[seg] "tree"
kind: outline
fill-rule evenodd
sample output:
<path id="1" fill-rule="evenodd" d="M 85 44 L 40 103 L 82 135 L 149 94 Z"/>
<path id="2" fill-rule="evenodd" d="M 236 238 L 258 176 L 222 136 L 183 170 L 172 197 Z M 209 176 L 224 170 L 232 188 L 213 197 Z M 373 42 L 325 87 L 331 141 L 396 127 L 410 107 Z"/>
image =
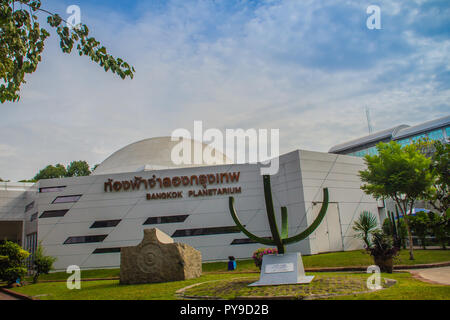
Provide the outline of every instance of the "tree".
<path id="1" fill-rule="evenodd" d="M 376 218 L 372 213 L 367 211 L 363 211 L 360 215 L 358 219 L 355 221 L 353 226 L 353 230 L 357 232 L 356 237 L 362 239 L 364 242 L 366 246 L 368 249 L 371 245 L 370 237 L 372 232 L 378 227 L 378 222 Z"/>
<path id="2" fill-rule="evenodd" d="M 412 212 L 415 202 L 426 195 L 434 179 L 432 171 L 430 170 L 431 160 L 419 152 L 415 146 L 411 145 L 403 147 L 394 141 L 389 143 L 380 143 L 377 145 L 378 155 L 366 155 L 365 160 L 368 169 L 359 172 L 361 179 L 365 184 L 361 187 L 364 192 L 371 195 L 377 199 L 390 198 L 396 203 L 402 215 L 405 217 Z M 414 260 L 412 236 L 409 224 L 407 219 L 404 219 L 405 225 L 408 232 L 409 242 L 410 259 Z"/>
<path id="3" fill-rule="evenodd" d="M 27 269 L 25 265 L 25 259 L 27 259 L 30 253 L 24 250 L 17 244 L 9 241 L 5 241 L 5 243 L 0 246 L 0 281 L 6 281 L 9 286 L 19 279 L 23 279 L 27 272 Z"/>
<path id="4" fill-rule="evenodd" d="M 432 188 L 430 188 L 429 192 L 426 196 L 426 198 L 430 204 L 437 213 L 442 214 L 448 218 L 449 218 L 450 202 L 450 186 L 449 188 L 450 180 L 450 144 L 443 144 L 439 141 L 434 143 L 435 151 L 432 157 L 431 170 L 433 170 L 435 177 Z"/>
<path id="5" fill-rule="evenodd" d="M 67 176 L 67 172 L 65 167 L 62 164 L 58 164 L 54 166 L 50 165 L 43 169 L 39 171 L 39 172 L 34 178 L 35 181 L 37 181 L 45 179 L 62 178 Z"/>
<path id="6" fill-rule="evenodd" d="M 34 269 L 35 273 L 33 277 L 33 283 L 37 283 L 38 279 L 41 274 L 48 274 L 52 269 L 53 271 L 53 264 L 56 260 L 56 258 L 49 256 L 44 255 L 44 250 L 41 244 L 40 243 L 37 247 L 36 251 L 34 254 L 33 261 Z"/>
<path id="7" fill-rule="evenodd" d="M 70 177 L 88 176 L 91 174 L 91 170 L 89 168 L 89 164 L 85 161 L 79 160 L 81 161 L 74 161 L 69 164 L 66 169 L 62 164 L 58 164 L 54 166 L 50 165 L 43 169 L 39 171 L 39 173 L 31 180 L 24 180 L 20 182 L 36 182 L 40 180 L 47 179 Z"/>
<path id="8" fill-rule="evenodd" d="M 446 215 L 440 216 L 440 215 L 430 211 L 429 215 L 430 227 L 432 231 L 432 232 L 436 239 L 441 245 L 444 250 L 446 249 L 447 241 L 450 231 L 450 225 L 448 217 Z"/>
<path id="9" fill-rule="evenodd" d="M 60 39 L 60 47 L 64 53 L 70 53 L 75 45 L 80 56 L 88 56 L 93 61 L 103 67 L 105 71 L 116 73 L 123 79 L 127 77 L 133 78 L 135 70 L 126 62 L 119 58 L 115 58 L 109 54 L 104 46 L 94 38 L 89 36 L 89 30 L 87 26 L 81 23 L 76 26 L 70 25 L 58 15 L 41 8 L 41 0 L 0 0 L 0 78 L 4 83 L 0 85 L 0 102 L 10 101 L 14 102 L 20 99 L 20 87 L 25 81 L 25 75 L 33 73 L 41 60 L 41 55 L 44 49 L 44 42 L 51 34 L 39 25 L 37 13 L 46 13 L 49 26 L 55 29 Z M 64 26 L 63 21 L 71 27 Z"/>
<path id="10" fill-rule="evenodd" d="M 423 249 L 426 249 L 426 236 L 429 234 L 430 222 L 428 215 L 424 212 L 417 212 L 415 216 L 408 216 L 407 219 L 412 231 L 420 240 Z"/>
<path id="11" fill-rule="evenodd" d="M 69 177 L 88 176 L 92 173 L 91 172 L 89 168 L 89 164 L 85 161 L 75 161 L 71 162 L 69 166 L 67 168 L 67 172 L 66 176 Z"/>

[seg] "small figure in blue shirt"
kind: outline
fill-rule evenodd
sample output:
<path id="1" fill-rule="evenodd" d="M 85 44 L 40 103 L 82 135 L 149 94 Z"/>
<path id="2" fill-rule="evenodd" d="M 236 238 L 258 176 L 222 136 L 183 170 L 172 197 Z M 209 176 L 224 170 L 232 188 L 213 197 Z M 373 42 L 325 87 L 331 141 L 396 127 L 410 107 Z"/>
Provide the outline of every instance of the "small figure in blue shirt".
<path id="1" fill-rule="evenodd" d="M 228 271 L 232 271 L 236 270 L 237 266 L 235 259 L 235 257 L 231 256 L 227 257 L 229 258 L 228 265 Z"/>

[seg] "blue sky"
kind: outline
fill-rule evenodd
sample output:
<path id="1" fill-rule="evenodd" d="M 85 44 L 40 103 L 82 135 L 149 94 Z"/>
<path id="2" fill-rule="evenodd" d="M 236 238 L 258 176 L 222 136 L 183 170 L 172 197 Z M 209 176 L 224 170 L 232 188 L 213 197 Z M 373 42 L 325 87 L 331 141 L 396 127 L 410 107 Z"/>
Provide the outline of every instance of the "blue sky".
<path id="1" fill-rule="evenodd" d="M 123 58 L 135 66 L 137 72 L 134 80 L 121 80 L 82 57 L 62 54 L 58 48 L 57 38 L 53 36 L 48 41 L 42 63 L 23 87 L 21 102 L 3 104 L 0 122 L 4 132 L 0 136 L 0 177 L 15 180 L 30 178 L 41 168 L 50 163 L 66 163 L 79 159 L 87 160 L 92 165 L 100 162 L 116 150 L 134 141 L 154 136 L 169 135 L 176 128 L 193 129 L 193 120 L 203 120 L 205 128 L 280 128 L 282 152 L 303 149 L 326 151 L 335 144 L 367 134 L 364 107 L 370 107 L 376 131 L 403 123 L 412 124 L 448 115 L 450 108 L 450 2 L 417 0 L 400 1 L 322 0 L 225 1 L 189 0 L 149 1 L 57 1 L 43 0 L 43 7 L 67 17 L 64 10 L 74 3 L 81 8 L 82 20 L 111 53 Z M 369 30 L 366 26 L 368 5 L 378 5 L 381 9 L 381 30 Z"/>

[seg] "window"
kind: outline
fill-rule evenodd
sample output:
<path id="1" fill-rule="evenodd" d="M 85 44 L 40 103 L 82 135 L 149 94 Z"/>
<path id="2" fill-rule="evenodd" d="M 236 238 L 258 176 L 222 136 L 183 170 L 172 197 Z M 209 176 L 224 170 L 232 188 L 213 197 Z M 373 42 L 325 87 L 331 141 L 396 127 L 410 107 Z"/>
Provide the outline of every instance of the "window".
<path id="1" fill-rule="evenodd" d="M 190 215 L 179 215 L 175 216 L 155 217 L 148 218 L 143 225 L 161 224 L 176 223 L 181 223 L 185 221 L 189 216 Z"/>
<path id="2" fill-rule="evenodd" d="M 82 236 L 70 237 L 63 243 L 66 244 L 73 244 L 92 243 L 103 242 L 103 240 L 108 236 L 106 235 L 91 235 L 89 236 Z"/>
<path id="3" fill-rule="evenodd" d="M 36 251 L 38 243 L 38 237 L 37 233 L 31 233 L 26 236 L 26 244 L 25 248 L 30 254 L 26 260 L 26 264 L 29 270 L 31 270 L 34 266 L 33 262 L 34 260 L 34 254 Z"/>
<path id="4" fill-rule="evenodd" d="M 427 138 L 426 134 L 420 134 L 422 135 L 418 135 L 411 138 L 411 140 L 415 143 L 422 139 L 426 139 Z"/>
<path id="5" fill-rule="evenodd" d="M 176 230 L 172 236 L 173 237 L 182 237 L 199 236 L 210 235 L 223 234 L 236 233 L 240 233 L 240 231 L 238 227 L 234 226 L 229 226 L 225 227 L 218 227 L 204 228 L 192 229 Z"/>
<path id="6" fill-rule="evenodd" d="M 93 251 L 93 254 L 100 254 L 115 253 L 119 253 L 121 252 L 121 248 L 98 248 Z"/>
<path id="7" fill-rule="evenodd" d="M 447 138 L 448 139 L 450 139 L 450 127 L 446 127 L 445 130 Z"/>
<path id="8" fill-rule="evenodd" d="M 61 217 L 65 216 L 65 214 L 70 210 L 52 210 L 50 211 L 44 211 L 40 217 L 41 218 L 50 218 Z"/>
<path id="9" fill-rule="evenodd" d="M 80 199 L 82 195 L 72 195 L 70 196 L 62 196 L 55 198 L 55 199 L 52 203 L 52 204 L 63 203 L 72 203 L 76 202 Z"/>
<path id="10" fill-rule="evenodd" d="M 409 138 L 405 139 L 404 139 L 397 141 L 402 147 L 403 147 L 410 144 L 411 142 Z"/>
<path id="11" fill-rule="evenodd" d="M 25 213 L 29 211 L 33 208 L 34 208 L 35 203 L 34 201 L 32 202 L 25 207 Z"/>
<path id="12" fill-rule="evenodd" d="M 372 155 L 370 156 L 377 155 L 378 155 L 378 151 L 376 147 L 372 147 L 367 150 L 367 154 Z"/>
<path id="13" fill-rule="evenodd" d="M 64 190 L 67 187 L 65 186 L 60 186 L 56 187 L 47 187 L 41 188 L 40 187 L 39 192 L 42 193 L 59 192 Z"/>
<path id="14" fill-rule="evenodd" d="M 231 245 L 235 245 L 252 244 L 257 243 L 257 242 L 249 238 L 244 238 L 246 239 L 234 239 L 231 243 Z M 262 237 L 265 239 L 273 239 L 270 237 Z"/>
<path id="15" fill-rule="evenodd" d="M 430 140 L 443 140 L 444 138 L 443 130 L 442 129 L 438 129 L 428 133 L 428 136 Z"/>
<path id="16" fill-rule="evenodd" d="M 30 222 L 32 222 L 36 220 L 38 216 L 38 213 L 33 213 L 35 214 L 32 214 L 30 218 Z"/>
<path id="17" fill-rule="evenodd" d="M 120 220 L 105 220 L 103 221 L 95 221 L 90 228 L 108 228 L 115 227 L 122 221 Z"/>

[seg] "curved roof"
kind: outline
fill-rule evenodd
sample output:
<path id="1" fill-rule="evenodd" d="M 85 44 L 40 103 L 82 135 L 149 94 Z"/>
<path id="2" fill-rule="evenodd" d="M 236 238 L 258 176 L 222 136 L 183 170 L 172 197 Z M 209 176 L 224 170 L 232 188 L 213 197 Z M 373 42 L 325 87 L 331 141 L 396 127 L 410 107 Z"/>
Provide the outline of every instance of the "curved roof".
<path id="1" fill-rule="evenodd" d="M 450 115 L 441 118 L 430 121 L 425 122 L 418 125 L 412 126 L 401 130 L 396 133 L 393 137 L 394 140 L 397 140 L 415 135 L 425 132 L 428 132 L 434 129 L 436 129 L 444 127 L 450 125 Z"/>
<path id="2" fill-rule="evenodd" d="M 176 164 L 172 161 L 171 156 L 173 148 L 181 143 L 181 141 L 172 141 L 170 137 L 158 137 L 143 140 L 126 146 L 114 153 L 105 160 L 93 171 L 92 175 L 111 174 L 130 172 L 137 172 L 175 168 L 194 167 L 210 165 L 204 161 L 202 164 L 194 164 L 194 153 L 195 147 L 201 148 L 202 151 L 209 151 L 208 154 L 211 154 L 217 164 L 231 164 L 232 162 L 222 153 L 205 144 L 189 139 L 182 139 L 191 143 L 191 164 Z"/>
<path id="3" fill-rule="evenodd" d="M 356 147 L 361 146 L 380 141 L 386 139 L 392 139 L 400 130 L 405 129 L 409 127 L 408 125 L 400 125 L 393 128 L 388 129 L 384 130 L 356 139 L 334 146 L 329 150 L 329 153 L 336 153 L 355 148 Z"/>

